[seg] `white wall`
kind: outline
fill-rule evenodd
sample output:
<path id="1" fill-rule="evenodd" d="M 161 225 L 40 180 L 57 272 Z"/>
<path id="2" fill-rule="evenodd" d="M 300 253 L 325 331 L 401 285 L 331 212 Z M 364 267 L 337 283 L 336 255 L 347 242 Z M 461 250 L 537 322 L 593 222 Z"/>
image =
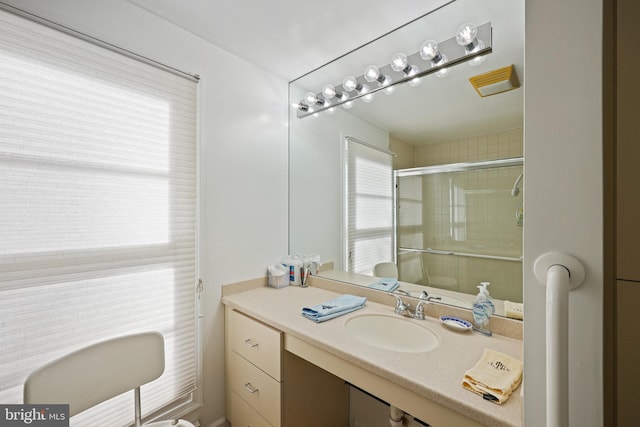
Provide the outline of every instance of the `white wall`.
<path id="1" fill-rule="evenodd" d="M 265 275 L 266 266 L 274 259 L 287 251 L 287 157 L 287 82 L 264 71 L 123 0 L 60 0 L 52 1 L 30 0 L 8 0 L 11 4 L 174 67 L 199 75 L 202 203 L 201 212 L 201 273 L 206 289 L 202 296 L 204 363 L 204 405 L 199 415 L 204 427 L 224 415 L 223 312 L 220 301 L 222 284 Z"/>
<path id="2" fill-rule="evenodd" d="M 342 251 L 344 245 L 342 236 L 343 212 L 342 194 L 339 189 L 343 188 L 343 137 L 349 135 L 383 149 L 389 149 L 389 136 L 387 132 L 339 107 L 332 116 L 322 112 L 316 117 L 297 118 L 295 110 L 291 109 L 290 146 L 290 207 L 289 214 L 290 230 L 294 231 L 290 236 L 290 248 L 292 255 L 319 254 L 322 262 L 333 262 L 336 269 L 343 269 Z M 304 91 L 297 92 L 292 88 L 292 100 L 301 99 Z"/>
<path id="3" fill-rule="evenodd" d="M 525 107 L 525 158 L 524 299 L 526 310 L 524 329 L 525 379 L 525 426 L 545 426 L 545 307 L 545 290 L 537 281 L 532 272 L 532 264 L 539 255 L 551 250 L 569 253 L 581 260 L 586 268 L 586 281 L 581 287 L 571 292 L 569 312 L 570 331 L 570 395 L 569 409 L 571 426 L 599 426 L 603 425 L 602 382 L 603 263 L 602 136 L 602 58 L 602 0 L 538 0 L 526 2 Z"/>

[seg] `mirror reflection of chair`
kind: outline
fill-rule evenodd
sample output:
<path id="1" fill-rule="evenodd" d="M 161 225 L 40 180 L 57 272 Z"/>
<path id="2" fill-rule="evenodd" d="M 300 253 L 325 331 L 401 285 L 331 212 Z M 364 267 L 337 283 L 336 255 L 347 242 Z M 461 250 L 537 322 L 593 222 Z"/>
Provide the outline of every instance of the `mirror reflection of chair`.
<path id="1" fill-rule="evenodd" d="M 392 262 L 383 262 L 375 265 L 373 271 L 374 277 L 385 278 L 398 279 L 398 269 L 396 264 Z"/>
<path id="2" fill-rule="evenodd" d="M 161 376 L 165 369 L 164 338 L 159 332 L 147 332 L 120 337 L 97 343 L 68 354 L 37 369 L 30 374 L 24 384 L 24 404 L 69 404 L 69 416 L 73 416 L 98 404 L 130 390 L 134 390 L 135 418 L 135 427 L 141 427 L 140 386 L 156 379 Z M 194 427 L 192 423 L 184 420 L 172 420 L 155 422 L 143 425 L 147 427 Z"/>
<path id="3" fill-rule="evenodd" d="M 428 285 L 436 288 L 450 290 L 454 291 L 458 291 L 458 282 L 455 278 L 446 276 L 433 276 L 429 275 L 428 269 L 425 265 L 424 269 L 427 280 Z"/>
<path id="4" fill-rule="evenodd" d="M 398 255 L 398 266 L 400 279 L 404 282 L 413 283 L 421 285 L 427 285 L 427 282 L 421 254 L 417 252 L 403 252 Z"/>
<path id="5" fill-rule="evenodd" d="M 446 276 L 433 276 L 429 274 L 428 268 L 423 259 L 424 254 L 417 252 L 405 252 L 398 255 L 399 265 L 399 276 L 401 281 L 430 286 L 437 288 L 455 291 L 458 291 L 458 282 L 455 278 Z"/>

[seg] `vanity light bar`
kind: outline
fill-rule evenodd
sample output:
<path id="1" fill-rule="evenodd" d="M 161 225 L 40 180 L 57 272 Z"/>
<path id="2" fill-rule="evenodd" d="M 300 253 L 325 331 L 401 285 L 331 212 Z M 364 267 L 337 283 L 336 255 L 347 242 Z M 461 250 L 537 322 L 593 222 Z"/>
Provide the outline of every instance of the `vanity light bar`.
<path id="1" fill-rule="evenodd" d="M 484 41 L 484 48 L 469 52 L 465 47 L 458 44 L 455 36 L 438 43 L 438 51 L 447 57 L 447 63 L 435 65 L 430 61 L 423 60 L 419 52 L 408 55 L 408 64 L 419 67 L 418 73 L 407 76 L 403 73 L 394 71 L 389 63 L 379 68 L 380 75 L 390 76 L 392 80 L 391 84 L 378 86 L 367 81 L 363 74 L 356 78 L 357 85 L 368 86 L 369 90 L 365 93 L 359 93 L 355 91 L 350 92 L 348 98 L 342 99 L 333 98 L 323 105 L 317 104 L 310 106 L 302 99 L 297 105 L 297 118 L 303 118 L 318 113 L 372 94 L 391 87 L 413 81 L 437 72 L 480 57 L 492 52 L 492 32 L 491 21 L 477 27 L 477 39 Z M 339 93 L 345 92 L 341 83 L 335 86 L 335 91 Z M 324 100 L 322 92 L 318 92 L 315 97 Z"/>

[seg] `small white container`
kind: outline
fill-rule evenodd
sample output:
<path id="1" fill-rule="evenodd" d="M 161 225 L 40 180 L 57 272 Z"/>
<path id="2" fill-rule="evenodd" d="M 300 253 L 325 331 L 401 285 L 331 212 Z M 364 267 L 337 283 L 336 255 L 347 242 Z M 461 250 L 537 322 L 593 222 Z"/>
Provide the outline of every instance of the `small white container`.
<path id="1" fill-rule="evenodd" d="M 281 288 L 289 286 L 289 273 L 288 269 L 281 265 L 275 264 L 268 267 L 268 286 L 275 288 Z"/>

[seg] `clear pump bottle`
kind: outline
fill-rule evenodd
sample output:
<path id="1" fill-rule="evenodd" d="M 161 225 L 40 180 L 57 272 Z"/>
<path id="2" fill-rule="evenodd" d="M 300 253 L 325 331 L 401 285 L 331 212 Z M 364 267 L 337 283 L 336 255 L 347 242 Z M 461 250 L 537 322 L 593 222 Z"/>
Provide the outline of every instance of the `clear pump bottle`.
<path id="1" fill-rule="evenodd" d="M 492 336 L 492 332 L 488 328 L 489 319 L 495 312 L 495 306 L 489 294 L 487 287 L 490 283 L 488 282 L 482 282 L 477 286 L 479 291 L 473 306 L 472 312 L 473 312 L 474 323 L 473 330 L 488 336 Z"/>

